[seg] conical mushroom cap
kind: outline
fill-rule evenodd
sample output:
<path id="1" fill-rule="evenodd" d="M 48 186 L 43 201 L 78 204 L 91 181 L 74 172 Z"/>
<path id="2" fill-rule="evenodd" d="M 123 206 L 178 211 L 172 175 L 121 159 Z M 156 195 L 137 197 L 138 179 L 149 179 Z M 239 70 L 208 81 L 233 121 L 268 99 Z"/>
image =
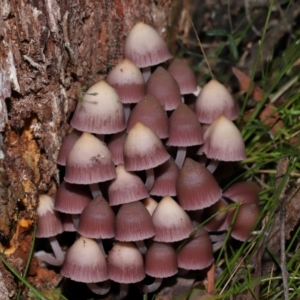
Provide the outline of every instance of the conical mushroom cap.
<path id="1" fill-rule="evenodd" d="M 78 103 L 71 121 L 71 126 L 78 130 L 92 133 L 103 134 L 111 134 L 119 132 L 125 129 L 126 126 L 123 106 L 119 99 L 119 97 L 115 90 L 103 80 L 101 80 L 88 89 L 83 98 L 83 101 Z"/>
<path id="2" fill-rule="evenodd" d="M 255 224 L 256 224 L 260 214 L 260 211 L 257 205 L 253 203 L 247 203 L 240 205 L 240 206 L 233 224 L 232 226 L 231 235 L 234 238 L 241 241 L 245 241 L 248 237 L 249 238 Z M 226 220 L 228 226 L 233 222 L 233 218 L 235 214 L 235 210 L 232 210 L 229 214 Z"/>
<path id="3" fill-rule="evenodd" d="M 126 284 L 139 282 L 144 279 L 145 275 L 143 259 L 142 255 L 137 248 L 133 243 L 125 242 L 116 242 L 113 247 L 109 253 L 107 258 L 108 264 L 109 278 L 113 281 Z"/>
<path id="4" fill-rule="evenodd" d="M 129 132 L 124 145 L 124 161 L 125 169 L 129 171 L 134 171 L 145 170 L 153 168 L 167 161 L 170 157 L 164 146 L 161 141 L 158 137 L 151 129 L 139 122 L 137 122 L 132 128 Z"/>
<path id="5" fill-rule="evenodd" d="M 108 279 L 108 273 L 106 260 L 104 254 L 98 245 L 94 240 L 81 236 L 68 250 L 66 254 L 64 263 L 60 273 L 64 276 L 78 282 L 93 283 L 100 282 L 104 281 Z"/>
<path id="6" fill-rule="evenodd" d="M 217 160 L 222 161 L 240 161 L 245 159 L 246 155 L 244 142 L 240 132 L 233 122 L 227 119 L 224 115 L 220 115 L 208 128 L 204 135 L 204 144 L 199 148 L 198 154 L 204 153 L 208 158 Z"/>
<path id="7" fill-rule="evenodd" d="M 130 59 L 137 67 L 142 68 L 159 64 L 171 58 L 171 55 L 164 40 L 163 39 L 154 28 L 148 25 L 141 22 L 138 22 L 131 30 L 126 39 L 124 49 L 125 57 Z"/>
<path id="8" fill-rule="evenodd" d="M 121 164 L 116 167 L 117 176 L 110 184 L 108 188 L 108 196 L 109 202 L 111 206 L 123 204 L 140 200 L 149 197 L 148 192 L 143 182 L 140 177 L 133 173 L 125 170 L 124 165 Z"/>
<path id="9" fill-rule="evenodd" d="M 145 206 L 139 201 L 128 203 L 121 206 L 116 216 L 115 228 L 116 232 L 115 239 L 121 241 L 140 241 L 154 236 L 155 232 L 151 216 Z"/>
<path id="10" fill-rule="evenodd" d="M 236 107 L 235 103 L 231 95 L 224 86 L 216 80 L 212 79 L 202 88 L 198 97 L 195 104 L 195 111 L 199 121 L 201 123 L 211 124 L 221 113 L 230 120 L 235 120 L 238 115 L 238 111 Z"/>
<path id="11" fill-rule="evenodd" d="M 78 185 L 70 184 L 64 181 L 63 181 L 59 187 L 56 194 L 55 200 L 54 209 L 61 212 L 69 214 L 80 214 L 82 211 L 89 203 L 92 199 L 91 193 L 89 187 L 84 185 Z"/>
<path id="12" fill-rule="evenodd" d="M 41 194 L 40 196 L 39 194 L 39 202 L 37 210 L 38 218 L 36 237 L 41 238 L 46 238 L 55 236 L 63 232 L 63 228 L 59 213 L 58 212 L 54 210 L 54 198 L 50 196 L 45 194 Z"/>
<path id="13" fill-rule="evenodd" d="M 106 80 L 112 87 L 116 89 L 122 103 L 136 103 L 140 101 L 146 94 L 146 88 L 144 79 L 140 69 L 135 66 L 130 60 L 125 58 L 112 69 L 109 73 Z"/>
<path id="14" fill-rule="evenodd" d="M 179 241 L 189 236 L 193 229 L 192 223 L 189 217 L 185 211 L 170 197 L 166 195 L 159 203 L 152 216 L 152 218 L 156 233 L 153 239 L 154 241 L 163 242 L 172 242 Z"/>
<path id="15" fill-rule="evenodd" d="M 74 130 L 70 133 L 64 138 L 60 148 L 57 160 L 57 164 L 64 166 L 65 166 L 67 157 L 70 151 L 75 143 L 79 138 L 81 134 L 82 133 L 76 130 Z"/>
<path id="16" fill-rule="evenodd" d="M 146 83 L 146 87 L 147 93 L 152 94 L 164 107 L 165 111 L 174 110 L 181 102 L 181 97 L 179 88 L 177 83 L 168 71 L 163 68 L 164 67 L 159 66 L 151 75 Z"/>
<path id="17" fill-rule="evenodd" d="M 213 249 L 211 240 L 207 232 L 201 227 L 194 236 L 190 237 L 185 245 L 181 248 L 177 254 L 178 260 L 178 267 L 183 268 L 189 270 L 201 270 L 211 265 L 214 259 L 213 256 Z"/>
<path id="18" fill-rule="evenodd" d="M 86 236 L 90 238 L 97 238 L 95 239 L 103 238 L 105 239 L 114 237 L 115 234 L 114 229 L 115 217 L 114 213 L 108 203 L 103 197 L 99 195 L 90 202 L 81 213 L 78 226 L 78 230 L 79 234 Z"/>
<path id="19" fill-rule="evenodd" d="M 177 256 L 175 251 L 173 247 L 169 244 L 165 243 L 153 242 L 151 246 L 147 250 L 145 258 L 145 271 L 147 275 L 157 278 L 164 278 L 169 277 L 174 275 L 178 272 L 177 263 Z"/>
<path id="20" fill-rule="evenodd" d="M 176 183 L 179 171 L 179 169 L 174 160 L 171 156 L 170 159 L 161 165 L 154 169 L 155 179 L 152 189 L 150 190 L 150 194 L 152 195 L 161 196 L 165 196 L 167 195 L 172 196 L 176 196 L 177 192 L 176 191 Z"/>
<path id="21" fill-rule="evenodd" d="M 178 58 L 175 58 L 169 66 L 168 68 L 168 72 L 172 75 L 178 84 L 180 91 L 181 95 L 189 94 L 194 92 L 197 90 L 197 86 L 196 79 L 195 75 L 191 68 L 182 60 Z"/>
<path id="22" fill-rule="evenodd" d="M 212 205 L 218 201 L 221 197 L 221 190 L 213 176 L 203 165 L 195 161 L 190 158 L 186 158 L 184 163 L 179 173 L 177 180 L 176 188 L 177 192 L 178 200 L 182 208 L 186 210 L 198 210 Z"/>
<path id="23" fill-rule="evenodd" d="M 166 144 L 170 146 L 185 147 L 203 144 L 203 138 L 202 133 L 201 126 L 196 116 L 192 110 L 188 106 L 183 103 L 180 103 L 172 114 L 169 119 L 169 127 L 170 129 L 169 138 Z"/>
<path id="24" fill-rule="evenodd" d="M 260 188 L 256 182 L 238 182 L 230 186 L 224 193 L 223 191 L 223 196 L 233 201 L 234 202 L 242 201 L 244 203 L 253 203 L 258 204 L 259 200 L 259 194 Z"/>
<path id="25" fill-rule="evenodd" d="M 66 182 L 77 184 L 90 184 L 110 180 L 116 177 L 116 174 L 113 162 L 112 161 L 111 155 L 108 149 L 104 143 L 90 133 L 83 133 L 74 145 L 67 158 L 65 178 Z"/>
<path id="26" fill-rule="evenodd" d="M 144 98 L 140 100 L 131 112 L 127 124 L 127 132 L 138 122 L 140 122 L 151 129 L 160 139 L 168 138 L 169 134 L 169 127 L 167 114 L 160 103 L 156 98 L 149 94 L 147 94 Z"/>

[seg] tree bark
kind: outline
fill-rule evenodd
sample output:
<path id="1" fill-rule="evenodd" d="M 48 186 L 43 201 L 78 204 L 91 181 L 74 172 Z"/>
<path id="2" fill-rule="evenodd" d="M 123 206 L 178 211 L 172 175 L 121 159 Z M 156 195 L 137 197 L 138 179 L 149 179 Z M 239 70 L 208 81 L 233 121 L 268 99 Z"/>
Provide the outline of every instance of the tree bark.
<path id="1" fill-rule="evenodd" d="M 0 142 L 3 149 L 0 153 L 0 233 L 1 251 L 5 251 L 5 258 L 21 274 L 26 263 L 31 241 L 32 225 L 35 220 L 38 195 L 42 193 L 54 193 L 59 182 L 59 174 L 56 164 L 57 155 L 62 139 L 69 131 L 68 121 L 80 94 L 80 89 L 104 78 L 108 70 L 122 58 L 124 41 L 129 31 L 137 21 L 143 21 L 157 28 L 164 38 L 173 38 L 176 31 L 174 20 L 182 5 L 182 0 L 173 1 L 169 0 L 152 1 L 146 0 L 84 0 L 0 0 L 0 129 L 1 133 Z M 9 271 L 0 264 L 0 300 L 15 299 L 18 285 Z"/>

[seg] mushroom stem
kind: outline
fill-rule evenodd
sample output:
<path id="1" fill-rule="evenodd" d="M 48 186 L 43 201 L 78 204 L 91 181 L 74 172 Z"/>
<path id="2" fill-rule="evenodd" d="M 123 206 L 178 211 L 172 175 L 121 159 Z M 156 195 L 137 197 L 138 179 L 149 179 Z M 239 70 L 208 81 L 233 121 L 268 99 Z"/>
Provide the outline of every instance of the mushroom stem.
<path id="1" fill-rule="evenodd" d="M 142 241 L 136 241 L 135 243 L 137 247 L 141 253 L 142 254 L 144 254 L 142 255 L 146 254 L 147 250 L 147 246 L 146 248 L 144 241 L 140 240 Z"/>
<path id="2" fill-rule="evenodd" d="M 151 66 L 146 67 L 142 68 L 142 73 L 145 81 L 146 83 L 151 75 Z"/>
<path id="3" fill-rule="evenodd" d="M 209 164 L 206 166 L 207 170 L 211 171 L 209 172 L 213 174 L 217 168 L 219 164 L 219 161 L 217 160 L 210 160 Z"/>
<path id="4" fill-rule="evenodd" d="M 154 171 L 152 167 L 151 169 L 149 169 L 145 171 L 146 173 L 146 179 L 145 186 L 148 192 L 149 191 L 150 191 L 153 186 L 154 182 Z"/>
<path id="5" fill-rule="evenodd" d="M 72 217 L 73 223 L 76 229 L 78 229 L 80 215 L 78 214 L 72 214 Z"/>
<path id="6" fill-rule="evenodd" d="M 103 295 L 107 294 L 110 290 L 111 286 L 111 282 L 112 281 L 108 280 L 104 282 L 103 282 L 100 287 L 97 283 L 87 283 L 88 288 L 94 293 L 98 295 Z"/>
<path id="7" fill-rule="evenodd" d="M 126 104 L 123 103 L 125 118 L 126 125 L 128 120 L 131 110 L 130 107 L 130 103 L 126 103 Z"/>
<path id="8" fill-rule="evenodd" d="M 211 240 L 213 244 L 213 252 L 214 252 L 220 249 L 223 245 L 225 241 L 226 235 L 226 233 L 219 235 L 210 235 Z"/>
<path id="9" fill-rule="evenodd" d="M 213 262 L 212 264 L 208 270 L 207 273 L 207 293 L 210 295 L 214 295 L 214 290 L 215 274 L 215 266 Z"/>
<path id="10" fill-rule="evenodd" d="M 114 299 L 117 300 L 121 300 L 125 298 L 127 296 L 128 292 L 128 284 L 120 284 L 120 288 L 118 296 L 117 294 Z"/>
<path id="11" fill-rule="evenodd" d="M 220 241 L 213 244 L 213 252 L 215 252 L 221 248 L 223 246 L 224 242 L 225 241 Z"/>
<path id="12" fill-rule="evenodd" d="M 176 156 L 175 162 L 179 168 L 180 170 L 182 166 L 186 156 L 186 152 L 187 148 L 185 147 L 178 147 L 178 148 Z"/>
<path id="13" fill-rule="evenodd" d="M 155 291 L 161 286 L 163 279 L 164 278 L 155 278 L 153 283 L 152 284 L 143 286 L 143 292 L 147 294 L 147 293 L 151 293 Z"/>
<path id="14" fill-rule="evenodd" d="M 102 240 L 100 237 L 99 239 L 95 239 L 95 240 L 103 252 L 104 253 L 106 253 L 103 246 Z"/>
<path id="15" fill-rule="evenodd" d="M 94 184 L 89 184 L 89 185 L 93 198 L 95 198 L 100 195 L 101 197 L 102 195 L 102 193 L 99 187 L 99 184 L 97 183 L 92 183 Z"/>
<path id="16" fill-rule="evenodd" d="M 224 233 L 220 235 L 210 235 L 210 237 L 212 241 L 213 242 L 217 242 L 222 241 L 222 243 L 225 239 L 226 235 L 226 233 Z"/>
<path id="17" fill-rule="evenodd" d="M 181 99 L 182 103 L 185 103 L 185 100 L 183 95 L 181 95 Z"/>
<path id="18" fill-rule="evenodd" d="M 65 252 L 62 251 L 60 246 L 56 238 L 57 237 L 49 237 L 48 239 L 49 241 L 54 254 L 54 255 L 51 254 L 44 251 L 39 251 L 34 254 L 34 255 L 42 261 L 46 263 L 54 266 L 58 266 L 62 265 L 65 256 Z"/>

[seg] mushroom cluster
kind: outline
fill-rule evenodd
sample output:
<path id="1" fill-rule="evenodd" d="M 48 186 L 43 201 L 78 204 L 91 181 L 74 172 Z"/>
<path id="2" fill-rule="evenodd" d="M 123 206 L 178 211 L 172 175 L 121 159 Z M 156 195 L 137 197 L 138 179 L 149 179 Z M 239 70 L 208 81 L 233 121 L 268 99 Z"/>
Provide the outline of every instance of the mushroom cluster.
<path id="1" fill-rule="evenodd" d="M 87 90 L 82 101 L 78 103 L 70 123 L 73 129 L 65 138 L 60 149 L 57 163 L 65 168 L 64 180 L 58 189 L 54 204 L 46 205 L 40 200 L 39 227 L 44 226 L 43 219 L 47 214 L 58 221 L 57 212 L 64 214 L 56 234 L 66 231 L 76 231 L 78 238 L 65 254 L 60 254 L 64 259 L 60 274 L 75 281 L 85 282 L 92 291 L 98 294 L 108 293 L 110 280 L 120 283 L 119 299 L 126 296 L 128 284 L 141 282 L 146 276 L 153 277 L 153 284 L 141 286 L 146 294 L 158 288 L 163 278 L 174 276 L 180 267 L 187 270 L 198 270 L 209 268 L 214 261 L 213 251 L 218 249 L 223 241 L 213 239 L 211 232 L 221 232 L 230 229 L 233 238 L 243 241 L 249 239 L 259 216 L 257 184 L 250 182 L 236 183 L 223 193 L 214 174 L 220 162 L 232 162 L 246 159 L 245 148 L 241 134 L 233 122 L 238 116 L 237 106 L 227 89 L 215 79 L 208 82 L 194 98 L 194 103 L 185 104 L 185 96 L 197 92 L 196 78 L 191 69 L 181 60 L 176 58 L 169 62 L 171 55 L 163 39 L 152 27 L 140 22 L 132 28 L 125 42 L 125 58 L 110 71 L 106 79 L 96 83 Z M 38 256 L 48 264 L 55 260 L 52 254 Z M 228 204 L 239 201 L 238 212 L 232 204 L 228 210 Z M 53 241 L 52 233 L 45 235 Z"/>

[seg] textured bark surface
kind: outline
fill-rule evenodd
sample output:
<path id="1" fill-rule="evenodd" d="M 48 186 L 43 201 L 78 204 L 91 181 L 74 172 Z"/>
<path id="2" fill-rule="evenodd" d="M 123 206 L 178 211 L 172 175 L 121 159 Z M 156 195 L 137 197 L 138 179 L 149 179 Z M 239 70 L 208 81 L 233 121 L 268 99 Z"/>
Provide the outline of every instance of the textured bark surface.
<path id="1" fill-rule="evenodd" d="M 27 247 L 20 256 L 20 243 L 28 232 L 30 220 L 34 220 L 38 194 L 43 193 L 54 192 L 58 183 L 59 174 L 56 165 L 56 159 L 62 139 L 69 130 L 68 120 L 75 107 L 82 86 L 89 85 L 105 76 L 108 69 L 122 59 L 124 39 L 136 21 L 143 21 L 154 26 L 166 38 L 172 36 L 170 29 L 176 12 L 181 5 L 181 1 L 163 0 L 159 1 L 137 0 L 84 0 L 42 0 L 0 0 L 0 120 L 1 142 L 3 150 L 0 154 L 0 234 L 1 248 L 6 249 L 6 257 L 14 268 L 21 272 L 26 262 Z M 9 272 L 0 265 L 0 300 L 4 299 L 15 298 L 16 284 Z M 172 32 L 176 32 L 176 27 L 172 26 Z"/>

